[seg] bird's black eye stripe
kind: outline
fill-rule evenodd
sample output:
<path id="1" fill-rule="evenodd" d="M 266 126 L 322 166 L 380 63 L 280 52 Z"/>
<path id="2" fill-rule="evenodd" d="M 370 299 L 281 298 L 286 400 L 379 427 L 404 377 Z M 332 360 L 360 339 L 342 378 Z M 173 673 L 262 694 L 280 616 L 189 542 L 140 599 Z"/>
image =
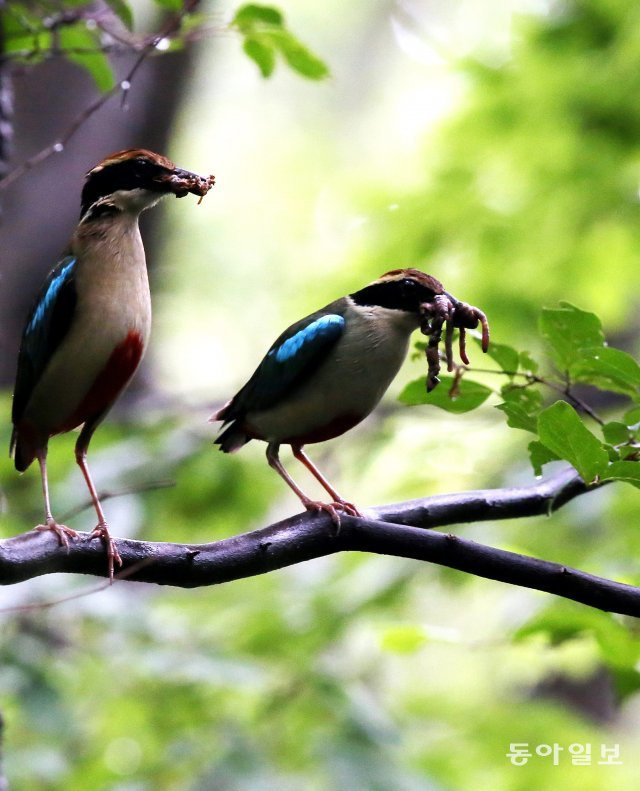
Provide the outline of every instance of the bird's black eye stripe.
<path id="1" fill-rule="evenodd" d="M 355 303 L 364 306 L 377 306 L 409 312 L 418 312 L 421 304 L 432 299 L 435 295 L 432 290 L 412 278 L 404 278 L 400 280 L 390 280 L 374 283 L 350 295 Z"/>
<path id="2" fill-rule="evenodd" d="M 119 190 L 130 190 L 138 188 L 161 191 L 161 187 L 154 180 L 167 169 L 144 158 L 138 157 L 107 165 L 102 169 L 89 174 L 85 183 L 82 193 L 82 205 L 81 216 L 84 216 L 89 208 L 100 199 L 108 196 Z"/>

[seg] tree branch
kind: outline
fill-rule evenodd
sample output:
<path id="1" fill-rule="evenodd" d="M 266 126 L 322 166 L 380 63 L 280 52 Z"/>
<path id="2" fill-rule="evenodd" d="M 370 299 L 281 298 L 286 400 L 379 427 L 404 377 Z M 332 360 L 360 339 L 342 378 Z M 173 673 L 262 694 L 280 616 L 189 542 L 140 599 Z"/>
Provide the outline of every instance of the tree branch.
<path id="1" fill-rule="evenodd" d="M 552 593 L 607 611 L 640 617 L 640 589 L 557 564 L 483 545 L 450 535 L 429 532 L 424 529 L 464 522 L 514 518 L 551 513 L 575 497 L 590 490 L 572 468 L 534 486 L 484 490 L 437 496 L 369 510 L 363 519 L 344 516 L 338 536 L 327 514 L 301 514 L 264 528 L 208 544 L 186 545 L 118 539 L 118 547 L 123 560 L 123 576 L 134 581 L 189 587 L 213 585 L 260 574 L 342 551 L 371 552 L 428 561 L 491 579 Z M 61 572 L 106 575 L 104 546 L 84 534 L 72 542 L 67 553 L 52 534 L 32 531 L 0 542 L 0 584 L 11 584 L 43 574 Z"/>

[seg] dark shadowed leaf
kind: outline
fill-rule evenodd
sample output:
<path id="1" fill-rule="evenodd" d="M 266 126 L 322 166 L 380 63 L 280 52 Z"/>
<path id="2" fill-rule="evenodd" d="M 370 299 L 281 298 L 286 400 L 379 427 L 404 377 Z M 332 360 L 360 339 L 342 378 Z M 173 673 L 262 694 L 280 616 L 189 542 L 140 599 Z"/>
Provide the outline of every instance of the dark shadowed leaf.
<path id="1" fill-rule="evenodd" d="M 559 457 L 552 451 L 544 445 L 539 440 L 535 440 L 529 443 L 528 448 L 530 461 L 536 476 L 541 476 L 543 473 L 542 468 L 544 464 L 554 461 L 558 461 Z"/>

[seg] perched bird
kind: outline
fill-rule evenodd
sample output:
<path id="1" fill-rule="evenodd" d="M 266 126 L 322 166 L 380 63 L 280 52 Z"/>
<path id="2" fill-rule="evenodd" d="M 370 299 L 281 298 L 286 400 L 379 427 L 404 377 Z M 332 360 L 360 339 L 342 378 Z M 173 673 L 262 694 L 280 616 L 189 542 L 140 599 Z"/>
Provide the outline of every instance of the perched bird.
<path id="1" fill-rule="evenodd" d="M 151 320 L 151 305 L 144 250 L 138 226 L 139 214 L 170 193 L 180 198 L 190 193 L 203 197 L 214 183 L 213 177 L 204 178 L 178 168 L 166 158 L 146 150 L 130 149 L 110 155 L 87 173 L 81 199 L 81 218 L 72 236 L 67 253 L 47 277 L 25 325 L 19 353 L 12 411 L 13 430 L 10 447 L 17 471 L 25 471 L 35 458 L 39 461 L 45 505 L 45 522 L 34 529 L 54 531 L 61 544 L 68 545 L 68 537 L 76 537 L 76 532 L 53 519 L 50 505 L 46 462 L 49 437 L 83 426 L 75 447 L 75 455 L 87 484 L 99 520 L 90 537 L 100 537 L 107 545 L 109 578 L 113 578 L 114 563 L 121 565 L 119 554 L 108 528 L 87 464 L 87 448 L 94 432 L 136 370 L 148 342 Z"/>
<path id="2" fill-rule="evenodd" d="M 225 453 L 237 450 L 252 439 L 267 441 L 267 460 L 297 495 L 306 509 L 327 511 L 338 526 L 340 521 L 339 511 L 359 516 L 356 506 L 342 499 L 302 450 L 304 445 L 337 437 L 361 422 L 376 406 L 400 368 L 406 356 L 411 333 L 420 327 L 424 317 L 424 306 L 449 297 L 436 279 L 415 269 L 396 269 L 362 289 L 339 299 L 292 325 L 279 336 L 245 386 L 211 418 L 227 425 L 215 441 Z M 294 455 L 312 474 L 331 497 L 330 503 L 315 502 L 301 490 L 285 470 L 279 458 L 280 444 L 290 444 Z"/>

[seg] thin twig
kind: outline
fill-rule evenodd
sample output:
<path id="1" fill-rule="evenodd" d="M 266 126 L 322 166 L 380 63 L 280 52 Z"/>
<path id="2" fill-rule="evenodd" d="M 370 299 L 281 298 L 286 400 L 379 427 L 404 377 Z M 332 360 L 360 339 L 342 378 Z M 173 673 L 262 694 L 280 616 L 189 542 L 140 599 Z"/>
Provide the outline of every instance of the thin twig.
<path id="1" fill-rule="evenodd" d="M 150 54 L 154 51 L 161 40 L 171 37 L 180 27 L 184 18 L 193 12 L 199 4 L 200 0 L 185 0 L 182 9 L 172 17 L 169 21 L 159 32 L 154 35 L 143 49 L 123 80 L 116 84 L 86 107 L 72 122 L 64 133 L 55 142 L 50 144 L 15 168 L 0 180 L 0 191 L 5 189 L 26 173 L 54 154 L 62 152 L 67 144 L 85 123 L 114 96 L 120 93 L 125 101 L 132 82 L 139 69 Z"/>

